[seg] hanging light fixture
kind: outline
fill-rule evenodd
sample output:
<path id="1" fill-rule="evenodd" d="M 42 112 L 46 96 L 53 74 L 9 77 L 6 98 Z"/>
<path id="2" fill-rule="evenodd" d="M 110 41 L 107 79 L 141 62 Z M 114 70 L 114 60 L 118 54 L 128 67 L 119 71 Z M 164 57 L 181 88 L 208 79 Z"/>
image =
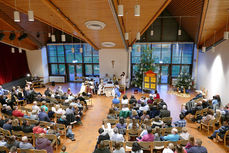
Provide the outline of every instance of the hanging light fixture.
<path id="1" fill-rule="evenodd" d="M 18 49 L 20 54 L 21 52 L 22 54 L 22 49 L 21 48 Z"/>
<path id="2" fill-rule="evenodd" d="M 204 45 L 202 48 L 202 52 L 205 53 L 206 51 L 206 47 Z"/>
<path id="3" fill-rule="evenodd" d="M 213 42 L 212 51 L 214 54 L 215 50 L 215 39 L 216 31 L 214 31 L 214 38 Z"/>
<path id="4" fill-rule="evenodd" d="M 28 17 L 28 21 L 34 21 L 34 14 L 33 10 L 31 10 L 30 0 L 29 0 L 29 4 Z"/>
<path id="5" fill-rule="evenodd" d="M 140 35 L 141 37 L 140 32 L 137 32 L 136 36 L 136 40 L 140 40 Z"/>
<path id="6" fill-rule="evenodd" d="M 11 49 L 12 54 L 13 53 L 15 53 L 15 48 L 13 46 Z"/>
<path id="7" fill-rule="evenodd" d="M 130 53 L 131 51 L 132 53 L 132 47 L 130 45 L 128 49 Z"/>
<path id="8" fill-rule="evenodd" d="M 19 11 L 16 10 L 16 0 L 13 2 L 15 2 L 15 6 L 14 17 L 14 21 L 16 22 L 20 22 L 20 15 Z"/>
<path id="9" fill-rule="evenodd" d="M 64 42 L 66 41 L 66 37 L 63 31 L 63 22 L 62 24 L 62 30 L 61 41 Z"/>
<path id="10" fill-rule="evenodd" d="M 136 6 L 135 4 L 134 11 L 134 15 L 136 16 L 140 16 L 140 5 L 138 3 Z"/>
<path id="11" fill-rule="evenodd" d="M 73 46 L 73 34 L 72 36 L 72 46 L 71 50 L 74 55 L 75 51 L 75 50 Z"/>
<path id="12" fill-rule="evenodd" d="M 181 36 L 182 35 L 181 24 L 181 15 L 180 17 L 180 23 L 178 31 L 178 36 Z"/>
<path id="13" fill-rule="evenodd" d="M 154 35 L 153 24 L 152 25 L 152 29 L 151 27 L 150 35 L 153 36 Z"/>
<path id="14" fill-rule="evenodd" d="M 56 42 L 56 38 L 54 34 L 51 35 L 51 40 L 52 42 Z"/>
<path id="15" fill-rule="evenodd" d="M 123 9 L 123 5 L 121 4 L 121 0 L 120 3 L 118 6 L 118 16 L 123 16 L 124 12 Z"/>
<path id="16" fill-rule="evenodd" d="M 83 49 L 81 43 L 81 38 L 80 40 L 80 53 L 83 53 Z"/>
<path id="17" fill-rule="evenodd" d="M 129 40 L 129 33 L 127 31 L 125 34 L 125 40 Z"/>
<path id="18" fill-rule="evenodd" d="M 50 38 L 51 37 L 51 33 L 48 33 L 48 37 Z"/>
<path id="19" fill-rule="evenodd" d="M 228 40 L 229 36 L 229 33 L 227 28 L 228 24 L 228 15 L 227 18 L 226 31 L 224 33 L 224 39 L 227 40 Z"/>
<path id="20" fill-rule="evenodd" d="M 141 52 L 141 48 L 140 44 L 137 48 L 137 51 L 140 52 Z"/>

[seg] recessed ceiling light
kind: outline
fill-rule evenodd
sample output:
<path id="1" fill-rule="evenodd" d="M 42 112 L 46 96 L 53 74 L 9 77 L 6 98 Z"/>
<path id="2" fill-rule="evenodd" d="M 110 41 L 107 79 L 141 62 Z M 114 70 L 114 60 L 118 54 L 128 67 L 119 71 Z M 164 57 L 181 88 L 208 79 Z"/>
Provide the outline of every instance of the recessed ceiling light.
<path id="1" fill-rule="evenodd" d="M 114 47 L 116 44 L 112 42 L 104 42 L 103 41 L 102 46 L 107 47 Z"/>
<path id="2" fill-rule="evenodd" d="M 95 30 L 100 30 L 105 29 L 103 28 L 107 25 L 105 23 L 98 21 L 88 21 L 86 22 L 85 23 L 85 24 L 88 29 Z"/>

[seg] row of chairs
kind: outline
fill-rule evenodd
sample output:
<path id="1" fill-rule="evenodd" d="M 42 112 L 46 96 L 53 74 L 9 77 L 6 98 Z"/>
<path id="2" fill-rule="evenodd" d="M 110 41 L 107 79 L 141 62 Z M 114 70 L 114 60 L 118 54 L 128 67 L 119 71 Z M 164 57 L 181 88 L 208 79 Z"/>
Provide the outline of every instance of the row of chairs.
<path id="1" fill-rule="evenodd" d="M 117 119 L 105 119 L 103 120 L 104 124 L 111 123 L 109 124 L 114 125 L 118 123 L 120 121 Z M 142 124 L 144 123 L 145 124 L 150 126 L 151 124 L 155 119 L 156 118 L 152 118 L 152 119 L 147 120 L 149 121 L 141 121 L 141 123 L 138 119 L 137 122 L 137 123 L 141 125 Z M 164 117 L 160 119 L 165 123 L 169 123 L 168 122 L 172 123 L 172 118 L 170 117 Z M 132 123 L 132 119 L 125 119 L 125 124 L 126 122 L 128 126 L 129 123 Z"/>
<path id="2" fill-rule="evenodd" d="M 47 151 L 45 150 L 29 149 L 19 149 L 18 147 L 17 152 L 18 153 L 47 153 Z M 0 152 L 4 152 L 9 153 L 9 149 L 8 148 L 4 146 L 0 146 Z"/>
<path id="3" fill-rule="evenodd" d="M 21 131 L 13 131 L 13 130 L 10 132 L 11 131 L 7 130 L 0 128 L 0 133 L 4 134 L 3 135 L 8 137 L 11 136 L 11 132 L 12 132 L 12 135 L 16 136 L 17 139 L 21 139 L 24 136 L 26 136 L 30 139 L 28 140 L 32 140 L 33 144 L 34 147 L 35 145 L 35 140 L 38 138 L 39 134 L 29 133 L 25 133 Z M 51 144 L 53 147 L 54 145 L 57 150 L 57 136 L 54 134 L 45 134 L 45 137 L 51 141 L 52 142 Z"/>
<path id="4" fill-rule="evenodd" d="M 175 145 L 180 144 L 178 145 L 186 146 L 186 145 L 188 142 L 188 140 L 180 140 L 176 142 L 166 141 L 162 141 L 146 142 L 138 142 L 139 144 L 142 148 L 142 150 L 147 151 L 151 151 L 149 152 L 153 153 L 153 151 L 160 151 L 168 146 L 169 143 L 173 143 Z M 126 152 L 129 151 L 131 151 L 132 146 L 134 142 L 137 142 L 135 141 L 125 141 L 127 142 L 123 142 L 122 141 L 121 146 L 123 146 Z M 115 149 L 114 148 L 116 142 L 114 142 L 109 140 L 105 140 L 103 141 L 105 145 L 105 146 L 109 148 L 111 151 Z"/>

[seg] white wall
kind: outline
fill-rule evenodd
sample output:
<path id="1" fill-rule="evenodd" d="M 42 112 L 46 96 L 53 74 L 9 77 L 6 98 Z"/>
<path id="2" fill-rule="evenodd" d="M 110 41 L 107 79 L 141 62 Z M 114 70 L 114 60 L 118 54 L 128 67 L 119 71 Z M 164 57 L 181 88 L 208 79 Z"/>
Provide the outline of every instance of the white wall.
<path id="1" fill-rule="evenodd" d="M 228 53 L 229 47 L 229 40 L 227 40 L 216 46 L 215 52 L 213 54 L 212 50 L 207 51 L 206 53 L 201 53 L 200 51 L 199 57 L 198 68 L 197 87 L 198 89 L 203 88 L 209 89 L 208 90 L 208 98 L 214 96 L 212 95 L 219 94 L 221 97 L 222 103 L 225 105 L 229 100 L 229 96 L 228 98 L 229 92 L 229 51 Z"/>
<path id="2" fill-rule="evenodd" d="M 103 49 L 99 50 L 99 57 L 100 73 L 100 77 L 104 77 L 106 73 L 111 77 L 115 74 L 117 78 L 118 77 L 119 77 L 122 72 L 125 72 L 127 75 L 128 65 L 128 52 L 124 49 Z M 112 68 L 112 60 L 114 60 L 115 61 L 114 68 Z"/>
<path id="3" fill-rule="evenodd" d="M 49 77 L 48 71 L 48 67 L 47 56 L 46 47 L 44 47 L 40 50 L 38 50 L 26 51 L 27 59 L 30 71 L 32 75 L 36 75 L 40 77 L 44 77 L 44 83 L 47 83 L 49 78 L 48 75 Z"/>

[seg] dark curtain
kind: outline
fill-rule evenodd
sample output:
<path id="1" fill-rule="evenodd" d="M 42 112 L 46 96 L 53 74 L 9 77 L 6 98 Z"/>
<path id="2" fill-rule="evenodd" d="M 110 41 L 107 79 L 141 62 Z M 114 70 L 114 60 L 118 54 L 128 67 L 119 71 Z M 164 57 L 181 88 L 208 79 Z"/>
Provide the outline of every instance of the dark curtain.
<path id="1" fill-rule="evenodd" d="M 25 51 L 23 51 L 20 54 L 18 48 L 15 48 L 15 53 L 12 53 L 11 50 L 11 46 L 1 43 L 0 44 L 0 84 L 3 84 L 20 78 L 26 76 L 27 73 L 30 73 L 28 66 L 26 55 Z"/>

